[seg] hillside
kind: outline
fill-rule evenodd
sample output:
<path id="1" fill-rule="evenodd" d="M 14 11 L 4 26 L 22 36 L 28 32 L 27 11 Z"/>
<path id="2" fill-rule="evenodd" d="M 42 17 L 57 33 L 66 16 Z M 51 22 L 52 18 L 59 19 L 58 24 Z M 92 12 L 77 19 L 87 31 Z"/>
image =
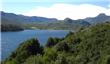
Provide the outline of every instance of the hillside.
<path id="1" fill-rule="evenodd" d="M 31 39 L 26 41 L 21 44 L 20 45 L 10 56 L 10 57 L 5 60 L 2 64 L 109 64 L 110 62 L 110 23 L 108 22 L 106 23 L 98 24 L 93 26 L 87 27 L 89 28 L 82 29 L 76 32 L 70 32 L 66 37 L 61 39 L 55 38 L 49 38 L 45 46 L 41 47 L 37 39 Z"/>
<path id="2" fill-rule="evenodd" d="M 12 13 L 8 13 L 1 11 L 1 15 L 2 17 L 11 21 L 19 22 L 26 23 L 39 22 L 53 22 L 58 20 L 54 18 L 48 18 L 35 16 L 29 16 L 19 15 Z"/>
<path id="3" fill-rule="evenodd" d="M 68 22 L 66 19 L 62 20 L 58 20 L 54 18 L 47 18 L 43 17 L 33 16 L 29 17 L 29 16 L 18 15 L 13 13 L 9 13 L 1 12 L 1 19 L 7 19 L 8 20 L 7 23 L 17 23 L 15 22 L 20 23 L 22 24 L 24 28 L 29 29 L 33 29 L 30 27 L 35 27 L 37 29 L 47 29 L 62 30 L 75 30 L 80 28 L 81 27 L 86 27 L 90 25 L 89 23 L 83 20 L 71 20 L 72 22 L 71 24 L 69 20 Z M 4 22 L 4 20 L 1 21 Z M 11 21 L 13 22 L 8 22 Z M 66 20 L 66 22 L 64 21 Z"/>
<path id="4" fill-rule="evenodd" d="M 110 20 L 110 16 L 108 16 L 102 13 L 95 17 L 90 17 L 83 19 L 74 20 L 69 18 L 65 18 L 64 20 L 60 20 L 53 18 L 49 18 L 34 16 L 29 16 L 19 15 L 12 13 L 8 13 L 1 11 L 1 19 L 6 19 L 7 21 L 7 23 L 13 23 L 11 24 L 16 23 L 17 24 L 18 22 L 18 26 L 22 24 L 22 27 L 26 29 L 33 29 L 34 26 L 34 29 L 41 29 L 45 30 L 49 29 L 58 30 L 72 30 L 76 31 L 82 28 L 85 28 L 91 25 L 99 23 L 109 22 Z M 4 21 L 5 20 L 1 20 L 3 24 Z M 4 24 L 3 26 L 5 26 Z"/>
<path id="5" fill-rule="evenodd" d="M 83 19 L 86 21 L 92 24 L 103 23 L 109 21 L 110 21 L 110 16 L 105 15 L 107 14 L 102 13 L 97 16 L 95 17 L 90 17 Z"/>
<path id="6" fill-rule="evenodd" d="M 22 24 L 18 22 L 11 21 L 7 19 L 1 17 L 1 31 L 19 31 L 24 30 L 24 28 Z"/>
<path id="7" fill-rule="evenodd" d="M 74 30 L 75 31 L 81 28 L 84 28 L 90 26 L 90 23 L 87 22 L 83 20 L 71 20 L 73 19 L 69 20 L 63 19 L 65 20 L 61 20 L 56 22 L 44 23 L 36 23 L 26 24 L 25 26 L 28 28 L 32 27 L 36 27 L 38 29 L 46 29 L 49 30 L 47 29 L 60 30 Z"/>

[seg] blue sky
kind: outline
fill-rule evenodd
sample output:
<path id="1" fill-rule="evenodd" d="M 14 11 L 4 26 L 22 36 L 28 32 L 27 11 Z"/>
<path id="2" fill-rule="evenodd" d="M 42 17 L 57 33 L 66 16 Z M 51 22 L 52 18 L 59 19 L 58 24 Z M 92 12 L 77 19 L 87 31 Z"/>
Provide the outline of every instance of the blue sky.
<path id="1" fill-rule="evenodd" d="M 20 14 L 28 13 L 29 11 L 37 8 L 38 7 L 44 7 L 48 8 L 56 4 L 68 4 L 75 5 L 88 4 L 102 7 L 107 9 L 110 8 L 109 5 L 110 7 L 110 0 L 2 0 L 2 11 L 13 13 Z"/>

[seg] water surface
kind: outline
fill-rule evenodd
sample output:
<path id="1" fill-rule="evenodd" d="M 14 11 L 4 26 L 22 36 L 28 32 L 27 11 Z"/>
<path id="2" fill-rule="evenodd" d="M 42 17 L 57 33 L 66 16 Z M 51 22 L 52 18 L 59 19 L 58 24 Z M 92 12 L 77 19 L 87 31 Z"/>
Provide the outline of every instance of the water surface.
<path id="1" fill-rule="evenodd" d="M 2 44 L 1 48 L 2 52 L 1 50 L 2 53 L 1 58 L 3 60 L 10 55 L 12 51 L 13 51 L 17 48 L 19 44 L 27 40 L 28 39 L 33 38 L 37 38 L 39 41 L 41 45 L 45 45 L 46 42 L 49 37 L 56 37 L 61 38 L 65 36 L 69 31 L 67 30 L 23 30 L 25 31 L 11 32 L 1 32 L 1 46 Z"/>

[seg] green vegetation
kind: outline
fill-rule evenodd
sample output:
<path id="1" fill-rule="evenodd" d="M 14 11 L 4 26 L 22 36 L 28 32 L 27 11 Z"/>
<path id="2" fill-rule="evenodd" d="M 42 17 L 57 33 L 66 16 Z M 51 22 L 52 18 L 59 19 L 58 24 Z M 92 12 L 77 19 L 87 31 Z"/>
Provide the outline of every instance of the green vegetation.
<path id="1" fill-rule="evenodd" d="M 49 39 L 48 37 L 48 40 L 45 46 L 48 47 L 52 47 L 62 40 L 63 39 L 55 38 L 50 37 Z"/>
<path id="2" fill-rule="evenodd" d="M 28 40 L 24 42 L 21 44 L 20 45 L 10 56 L 11 57 L 7 58 L 5 63 L 8 64 L 14 63 L 15 64 L 19 64 L 24 62 L 28 57 L 38 54 L 42 54 L 43 49 L 38 42 L 38 40 L 33 38 L 33 39 Z"/>
<path id="3" fill-rule="evenodd" d="M 19 15 L 12 13 L 7 13 L 3 11 L 1 11 L 1 21 L 2 23 L 0 24 L 4 24 L 2 28 L 2 31 L 14 31 L 16 30 L 14 29 L 19 30 L 20 29 L 16 29 L 17 28 L 21 28 L 21 24 L 23 27 L 23 28 L 28 29 L 46 29 L 47 31 L 47 29 L 62 30 L 75 30 L 80 28 L 81 27 L 86 27 L 90 25 L 91 24 L 83 19 L 81 20 L 73 20 L 69 18 L 65 18 L 64 20 L 58 20 L 55 18 L 49 18 L 34 16 L 32 16 L 28 17 L 30 16 Z M 13 27 L 8 26 L 9 24 L 8 25 L 6 24 L 9 23 L 12 25 L 14 25 L 15 27 L 15 28 L 14 27 Z M 16 24 L 18 26 L 16 28 L 16 26 Z M 104 19 L 106 17 L 105 15 Z M 5 25 L 4 23 L 5 21 Z M 13 24 L 14 22 L 15 24 Z"/>
<path id="4" fill-rule="evenodd" d="M 1 31 L 20 31 L 24 30 L 23 27 L 22 27 L 15 25 L 11 24 L 7 24 L 3 25 L 2 23 L 1 27 Z"/>
<path id="5" fill-rule="evenodd" d="M 12 21 L 10 21 L 6 19 L 2 18 L 1 21 L 1 31 L 19 31 L 24 30 L 24 28 L 21 23 Z"/>
<path id="6" fill-rule="evenodd" d="M 81 20 L 74 20 L 76 21 L 70 20 L 72 21 L 66 20 L 61 20 L 63 21 L 49 22 L 36 22 L 24 24 L 25 28 L 30 29 L 35 29 L 35 28 L 38 29 L 52 30 L 74 30 L 74 31 L 81 28 L 81 27 L 85 27 L 84 28 L 89 26 L 90 24 L 88 22 Z M 32 28 L 33 26 L 34 28 Z"/>
<path id="7" fill-rule="evenodd" d="M 43 47 L 41 47 L 36 39 L 31 39 L 23 43 L 13 52 L 11 56 L 4 61 L 3 64 L 110 64 L 110 23 L 104 23 L 102 24 L 96 24 L 98 25 L 87 27 L 89 28 L 82 29 L 76 32 L 75 33 L 71 32 L 64 38 L 60 39 L 56 38 L 49 38 L 45 46 Z"/>

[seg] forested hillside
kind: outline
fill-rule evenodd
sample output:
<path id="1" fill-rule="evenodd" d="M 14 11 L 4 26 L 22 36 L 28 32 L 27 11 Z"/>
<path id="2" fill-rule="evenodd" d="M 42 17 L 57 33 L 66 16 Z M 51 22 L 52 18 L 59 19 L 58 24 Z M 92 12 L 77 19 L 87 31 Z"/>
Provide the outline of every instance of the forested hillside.
<path id="1" fill-rule="evenodd" d="M 11 21 L 7 19 L 1 17 L 1 31 L 19 31 L 24 30 L 24 28 L 22 24 L 23 23 L 12 21 Z"/>
<path id="2" fill-rule="evenodd" d="M 81 28 L 84 28 L 90 26 L 90 23 L 83 20 L 73 20 L 69 18 L 67 18 L 61 21 L 53 22 L 45 23 L 41 22 L 43 23 L 35 23 L 25 24 L 25 27 L 30 28 L 31 27 L 35 27 L 37 29 L 43 29 L 46 30 L 44 29 L 49 30 L 47 29 L 54 30 L 74 30 L 75 31 Z"/>
<path id="3" fill-rule="evenodd" d="M 66 37 L 61 39 L 57 38 L 49 38 L 45 46 L 41 46 L 36 38 L 31 39 L 26 41 L 19 45 L 19 46 L 5 61 L 1 64 L 110 64 L 110 23 L 104 23 L 102 24 L 98 24 L 93 26 L 87 27 L 89 28 L 82 29 L 76 32 L 70 32 Z"/>

